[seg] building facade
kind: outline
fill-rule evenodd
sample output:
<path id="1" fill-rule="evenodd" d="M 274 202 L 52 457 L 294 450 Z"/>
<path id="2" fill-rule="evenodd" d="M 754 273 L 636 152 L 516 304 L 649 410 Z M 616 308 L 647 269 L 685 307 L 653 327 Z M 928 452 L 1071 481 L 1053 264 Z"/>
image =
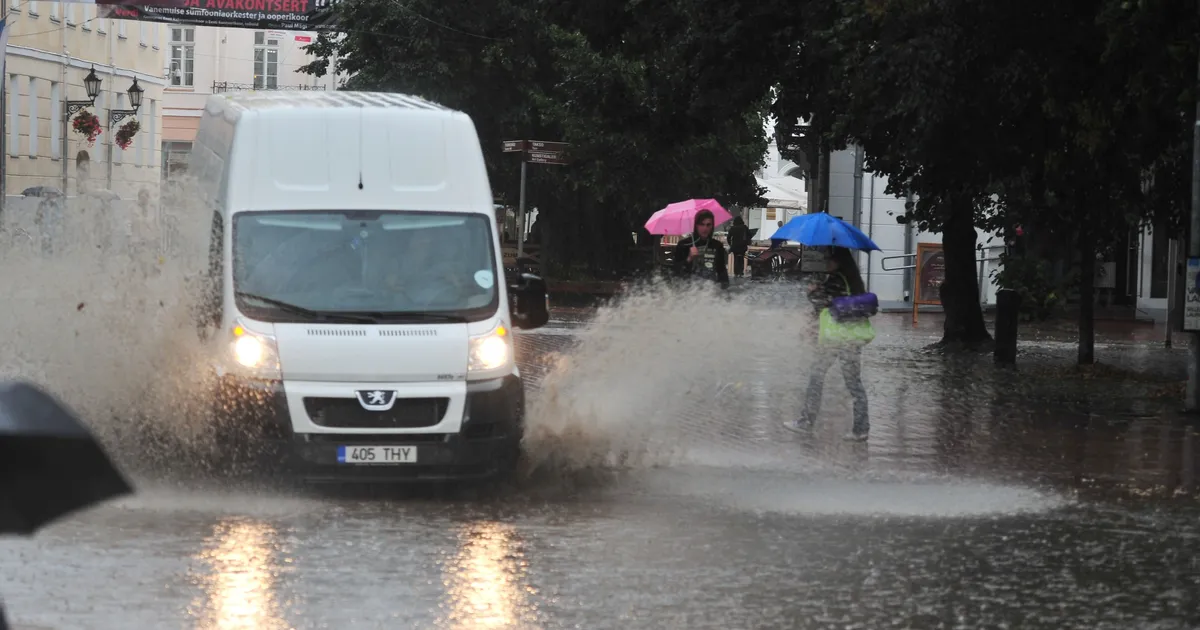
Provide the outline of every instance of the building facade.
<path id="1" fill-rule="evenodd" d="M 300 68 L 314 59 L 302 49 L 317 38 L 315 33 L 198 26 L 164 25 L 167 80 L 162 141 L 162 167 L 165 178 L 185 172 L 187 156 L 194 140 L 205 102 L 209 96 L 230 91 L 257 90 L 335 90 L 339 81 L 331 75 L 319 78 L 296 72 Z"/>
<path id="2" fill-rule="evenodd" d="M 96 18 L 96 7 L 92 4 L 5 0 L 10 32 L 6 53 L 5 101 L 5 181 L 7 198 L 19 198 L 25 190 L 36 187 L 55 188 L 74 198 L 82 189 L 110 191 L 125 200 L 136 200 L 142 190 L 155 195 L 161 178 L 159 149 L 162 127 L 164 77 L 163 66 L 163 26 L 151 23 Z M 65 102 L 88 100 L 83 78 L 93 69 L 102 82 L 94 103 L 85 109 L 99 117 L 103 131 L 93 144 L 70 128 Z M 128 90 L 135 80 L 143 92 L 138 114 L 110 124 L 110 110 L 130 109 Z M 141 125 L 130 146 L 122 150 L 114 141 L 118 127 L 134 118 Z"/>

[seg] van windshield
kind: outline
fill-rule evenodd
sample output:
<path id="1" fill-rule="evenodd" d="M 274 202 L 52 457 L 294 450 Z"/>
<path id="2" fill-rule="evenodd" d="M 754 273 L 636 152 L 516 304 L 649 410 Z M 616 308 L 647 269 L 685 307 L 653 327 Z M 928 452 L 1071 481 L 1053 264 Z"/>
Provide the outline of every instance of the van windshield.
<path id="1" fill-rule="evenodd" d="M 235 213 L 233 224 L 233 280 L 238 309 L 249 316 L 274 321 L 305 321 L 327 317 L 332 321 L 377 321 L 423 315 L 465 320 L 490 316 L 495 310 L 498 298 L 490 219 L 481 214 L 386 211 L 304 212 L 270 212 Z"/>

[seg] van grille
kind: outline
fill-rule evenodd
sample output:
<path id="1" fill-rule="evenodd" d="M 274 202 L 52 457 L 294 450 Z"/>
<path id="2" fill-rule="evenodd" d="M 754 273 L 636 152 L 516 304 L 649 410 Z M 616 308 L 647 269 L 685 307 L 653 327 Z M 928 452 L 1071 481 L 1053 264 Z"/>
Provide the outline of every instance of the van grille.
<path id="1" fill-rule="evenodd" d="M 382 337 L 433 337 L 437 336 L 437 329 L 378 329 L 378 335 Z"/>
<path id="2" fill-rule="evenodd" d="M 309 336 L 334 337 L 366 337 L 366 331 L 362 329 L 343 328 L 339 327 L 337 328 L 309 328 L 307 332 Z"/>
<path id="3" fill-rule="evenodd" d="M 356 398 L 304 398 L 305 410 L 312 421 L 319 426 L 334 428 L 372 428 L 377 429 L 422 428 L 437 425 L 445 415 L 449 405 L 449 398 L 397 398 L 392 408 L 387 411 L 369 411 L 363 408 Z"/>

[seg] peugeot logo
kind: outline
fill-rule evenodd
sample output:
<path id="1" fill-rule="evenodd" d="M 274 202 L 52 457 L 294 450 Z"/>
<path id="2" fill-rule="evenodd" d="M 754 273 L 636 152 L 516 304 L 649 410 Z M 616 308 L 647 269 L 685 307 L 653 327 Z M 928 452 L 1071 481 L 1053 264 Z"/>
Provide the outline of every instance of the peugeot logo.
<path id="1" fill-rule="evenodd" d="M 388 390 L 358 390 L 357 397 L 361 405 L 365 410 L 372 411 L 388 411 L 393 407 L 396 397 L 396 392 Z"/>

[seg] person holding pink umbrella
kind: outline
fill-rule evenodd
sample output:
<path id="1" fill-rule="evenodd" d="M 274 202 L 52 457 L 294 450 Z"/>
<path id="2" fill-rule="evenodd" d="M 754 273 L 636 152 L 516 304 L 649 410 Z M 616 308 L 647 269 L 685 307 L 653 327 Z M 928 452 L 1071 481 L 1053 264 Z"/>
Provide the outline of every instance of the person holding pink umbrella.
<path id="1" fill-rule="evenodd" d="M 715 223 L 714 213 L 706 209 L 698 211 L 695 215 L 692 234 L 680 241 L 674 251 L 674 263 L 676 275 L 683 277 L 691 276 L 717 281 L 723 289 L 729 287 L 729 277 L 727 267 L 727 253 L 723 243 L 713 238 Z"/>
<path id="2" fill-rule="evenodd" d="M 703 277 L 717 281 L 724 288 L 728 287 L 727 255 L 724 245 L 712 237 L 716 226 L 732 219 L 732 215 L 714 199 L 692 199 L 673 203 L 654 213 L 644 226 L 651 235 L 687 236 L 676 247 L 673 258 L 674 271 L 676 276 Z"/>

